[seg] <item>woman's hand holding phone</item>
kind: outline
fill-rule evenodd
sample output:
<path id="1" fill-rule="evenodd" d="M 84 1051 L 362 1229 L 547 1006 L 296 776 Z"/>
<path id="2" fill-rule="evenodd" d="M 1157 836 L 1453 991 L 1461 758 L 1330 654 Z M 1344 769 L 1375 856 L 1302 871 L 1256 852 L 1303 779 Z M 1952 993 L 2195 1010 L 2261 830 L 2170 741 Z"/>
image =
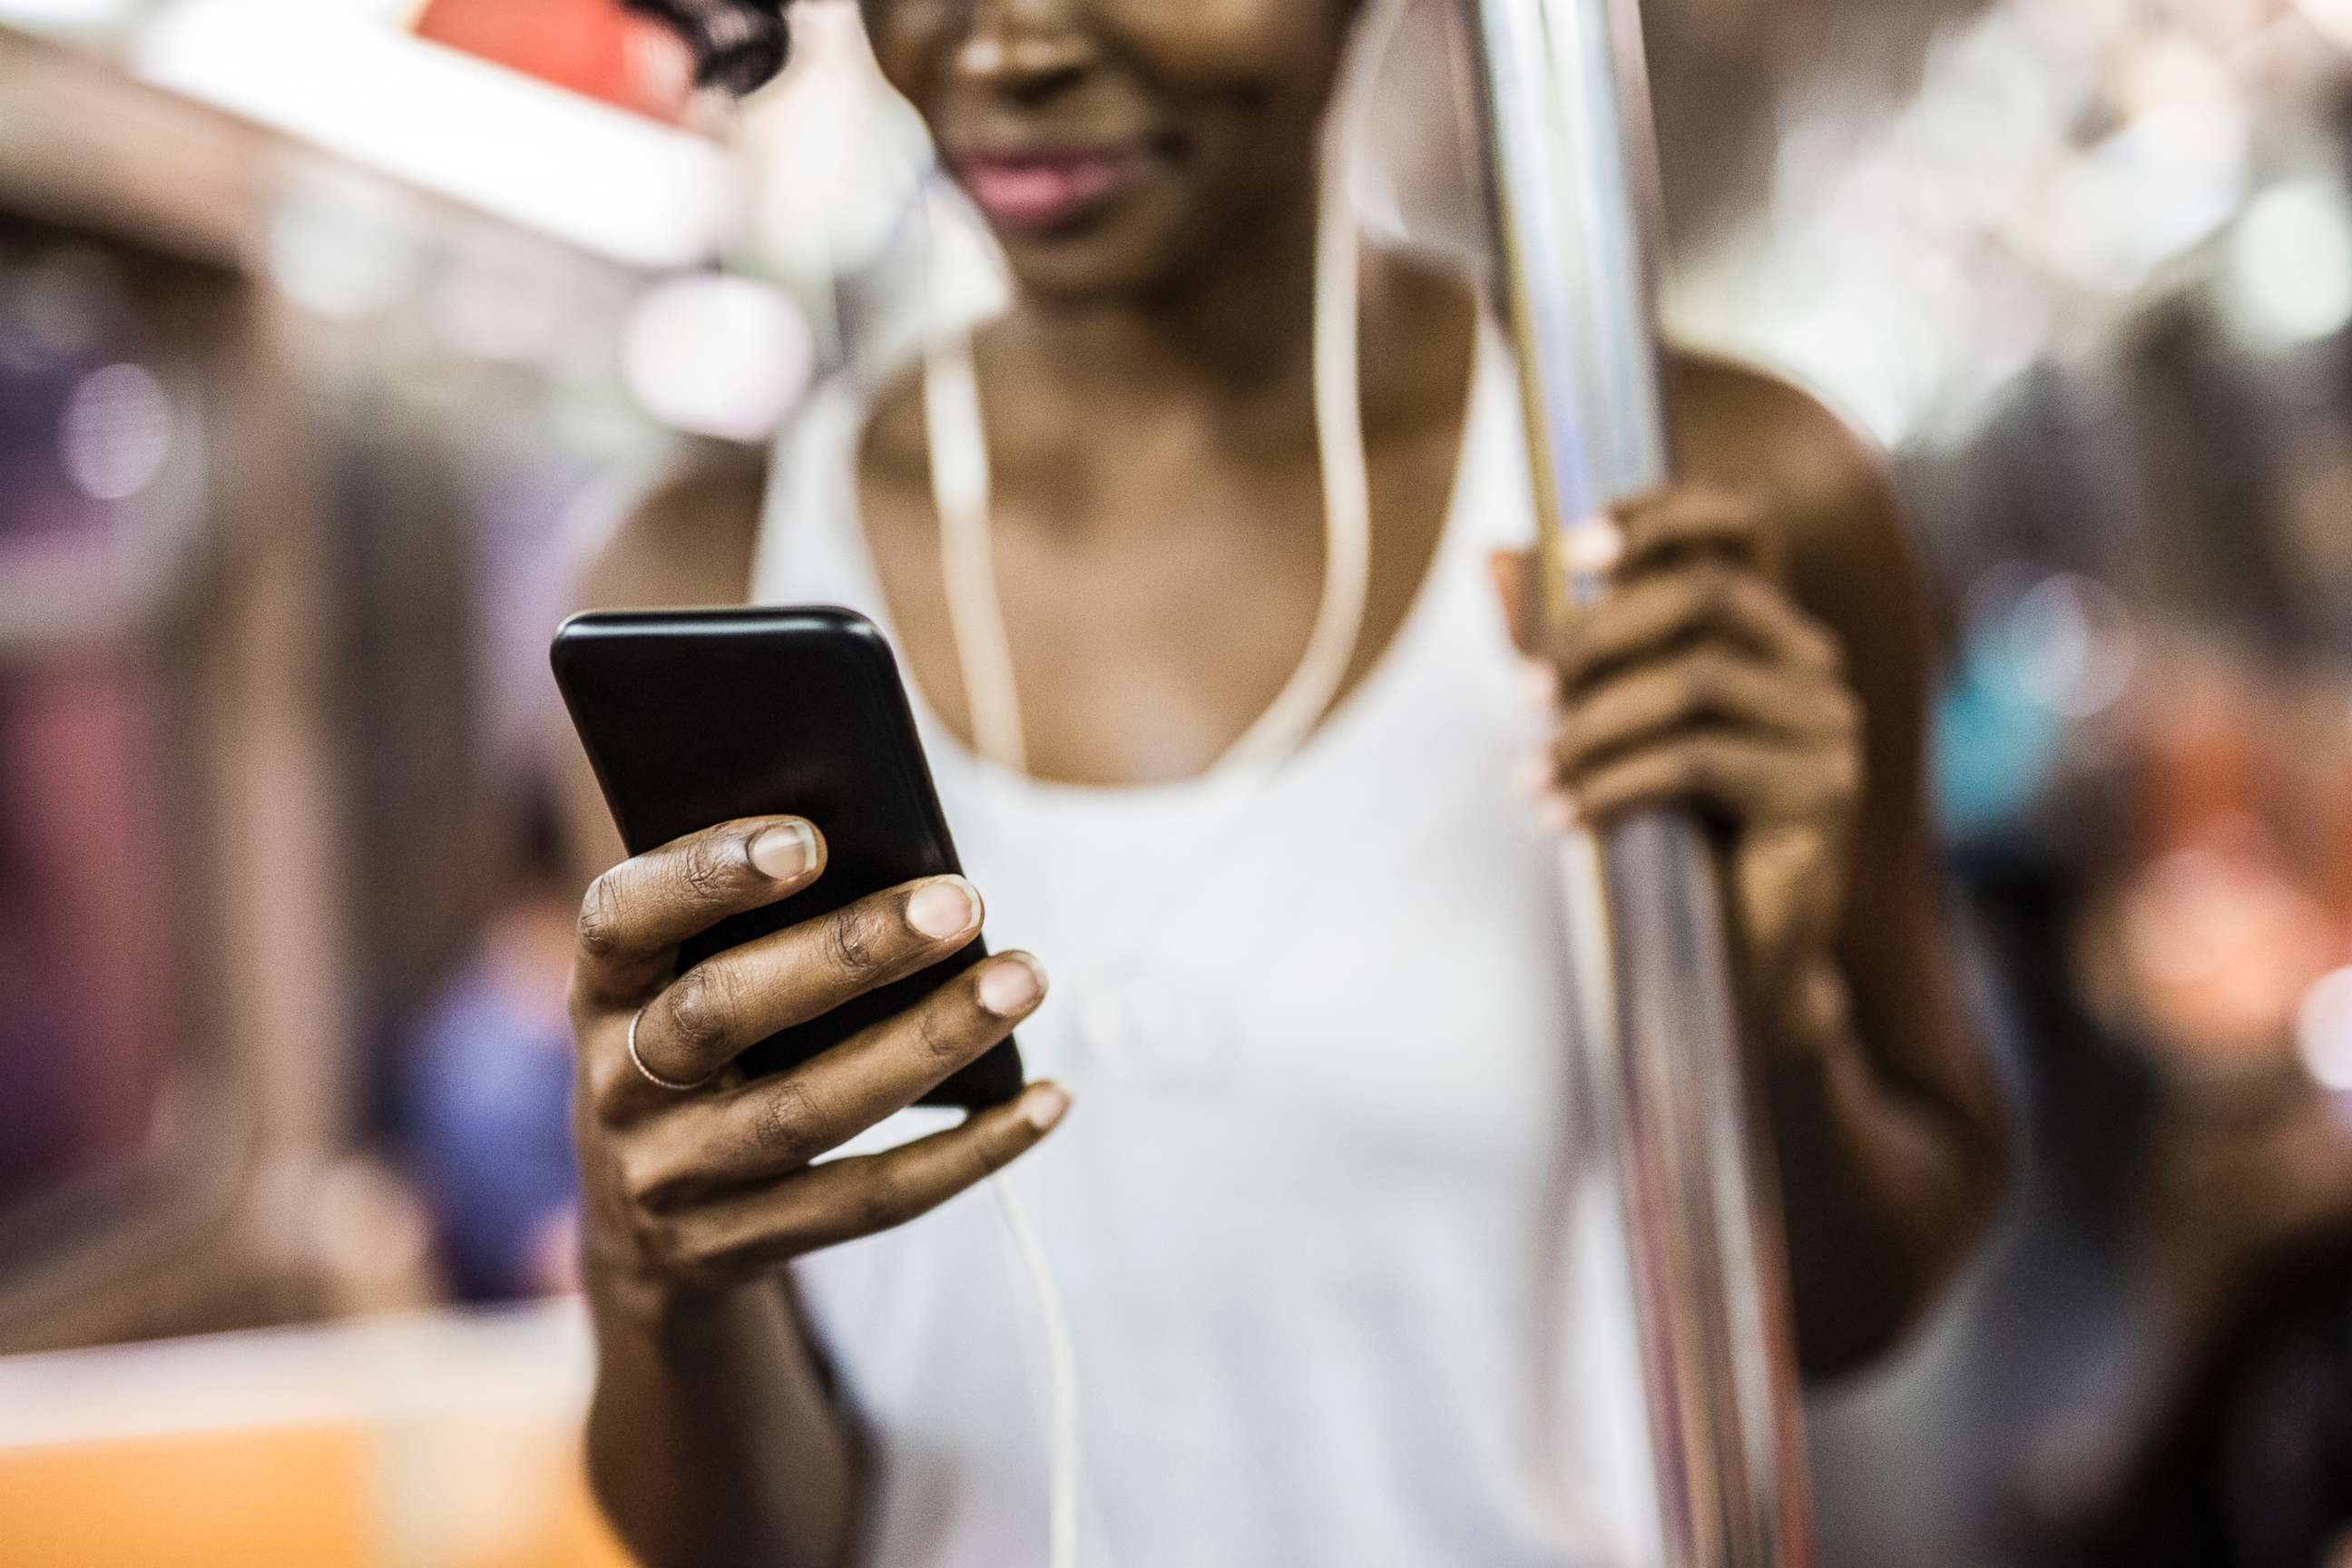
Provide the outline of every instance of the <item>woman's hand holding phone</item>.
<path id="1" fill-rule="evenodd" d="M 909 1008 L 786 1072 L 736 1085 L 722 1081 L 734 1058 L 764 1038 L 948 958 L 978 937 L 984 911 L 976 889 L 957 876 L 895 887 L 676 972 L 677 946 L 730 916 L 773 903 L 815 883 L 826 869 L 824 836 L 799 817 L 736 820 L 686 837 L 614 868 L 593 884 L 581 912 L 571 1005 L 579 1054 L 575 1119 L 590 1266 L 665 1289 L 719 1289 L 767 1274 L 788 1259 L 904 1224 L 991 1175 L 1037 1144 L 1059 1122 L 1070 1101 L 1060 1087 L 1043 1083 L 955 1128 L 884 1152 L 816 1163 L 1000 1044 L 1043 1002 L 1045 978 L 1033 958 L 1016 952 L 990 958 Z"/>

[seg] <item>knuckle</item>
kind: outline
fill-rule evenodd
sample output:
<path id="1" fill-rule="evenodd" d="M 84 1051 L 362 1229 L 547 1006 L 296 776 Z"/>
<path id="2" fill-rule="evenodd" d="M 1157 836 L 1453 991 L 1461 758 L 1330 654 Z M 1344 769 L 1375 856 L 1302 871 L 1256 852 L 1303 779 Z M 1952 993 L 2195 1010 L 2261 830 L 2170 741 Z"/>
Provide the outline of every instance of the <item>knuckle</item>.
<path id="1" fill-rule="evenodd" d="M 1622 769 L 1599 774 L 1580 784 L 1576 799 L 1579 811 L 1589 823 L 1607 824 L 1622 815 L 1631 795 L 1626 776 Z"/>
<path id="2" fill-rule="evenodd" d="M 624 947 L 624 925 L 619 890 L 616 885 L 617 870 L 609 870 L 596 878 L 586 891 L 578 918 L 576 931 L 579 952 L 592 959 L 605 960 L 617 956 Z"/>
<path id="3" fill-rule="evenodd" d="M 576 956 L 567 978 L 565 992 L 565 1009 L 576 1046 L 583 1042 L 600 1010 L 600 998 L 596 988 L 583 963 Z"/>
<path id="4" fill-rule="evenodd" d="M 1709 709 L 1719 710 L 1730 704 L 1736 697 L 1742 673 L 1736 660 L 1727 653 L 1718 648 L 1711 648 L 1700 654 L 1694 662 L 1692 678 L 1699 704 Z"/>
<path id="5" fill-rule="evenodd" d="M 1834 630 L 1795 596 L 1784 594 L 1782 597 L 1792 629 L 1792 639 L 1797 657 L 1832 677 L 1843 678 L 1845 662 L 1843 642 Z"/>
<path id="6" fill-rule="evenodd" d="M 1736 608 L 1740 579 L 1731 568 L 1720 563 L 1709 563 L 1697 569 L 1693 580 L 1693 599 L 1697 615 L 1707 623 L 1720 623 L 1730 616 Z"/>
<path id="7" fill-rule="evenodd" d="M 731 837 L 707 836 L 692 841 L 682 854 L 677 875 L 691 898 L 700 904 L 727 904 L 742 883 L 746 858 L 740 846 Z"/>
<path id="8" fill-rule="evenodd" d="M 1726 682 L 1722 658 L 1718 655 L 1702 651 L 1679 661 L 1668 684 L 1669 701 L 1675 716 L 1686 718 L 1705 713 L 1721 702 Z"/>
<path id="9" fill-rule="evenodd" d="M 654 1222 L 650 1237 L 650 1255 L 658 1268 L 678 1283 L 704 1289 L 724 1287 L 742 1281 L 754 1259 L 734 1223 L 723 1221 L 708 1212 L 688 1211 Z"/>
<path id="10" fill-rule="evenodd" d="M 1753 549 L 1769 551 L 1778 541 L 1772 513 L 1759 498 L 1739 492 L 1719 489 L 1714 493 L 1720 525 L 1726 535 Z"/>
<path id="11" fill-rule="evenodd" d="M 1743 773 L 1741 742 L 1710 742 L 1698 746 L 1698 772 L 1703 786 L 1715 791 L 1734 788 Z"/>
<path id="12" fill-rule="evenodd" d="M 1826 627 L 1816 626 L 1811 627 L 1814 655 L 1822 668 L 1841 679 L 1845 676 L 1848 665 L 1846 651 L 1843 640 Z"/>
<path id="13" fill-rule="evenodd" d="M 632 1205 L 628 1223 L 636 1249 L 640 1255 L 666 1270 L 677 1270 L 687 1261 L 686 1239 L 681 1226 L 674 1220 L 649 1211 L 639 1205 Z"/>
<path id="14" fill-rule="evenodd" d="M 970 1153 L 968 1165 L 964 1173 L 964 1185 L 974 1184 L 993 1175 L 1009 1166 L 1034 1141 L 1015 1128 L 976 1142 Z"/>
<path id="15" fill-rule="evenodd" d="M 698 1062 L 708 1060 L 722 1053 L 730 1037 L 736 1008 L 730 983 L 724 976 L 724 972 L 706 965 L 689 971 L 671 985 L 662 1006 L 670 1037 Z"/>
<path id="16" fill-rule="evenodd" d="M 884 967 L 887 947 L 880 921 L 870 907 L 854 905 L 837 911 L 828 918 L 825 929 L 826 944 L 833 962 L 844 973 L 854 979 L 864 980 L 878 974 Z"/>
<path id="17" fill-rule="evenodd" d="M 830 1146 L 824 1112 L 804 1079 L 789 1074 L 770 1082 L 758 1107 L 754 1135 L 762 1152 L 789 1165 L 804 1165 L 826 1152 Z"/>
<path id="18" fill-rule="evenodd" d="M 1867 785 L 1868 771 L 1866 762 L 1860 747 L 1843 746 L 1837 749 L 1832 771 L 1832 786 L 1840 799 L 1851 800 L 1860 795 Z"/>
<path id="19" fill-rule="evenodd" d="M 916 1211 L 912 1193 L 904 1177 L 886 1166 L 875 1170 L 856 1190 L 852 1198 L 854 1226 L 862 1233 L 870 1234 L 893 1228 L 911 1217 Z"/>
<path id="20" fill-rule="evenodd" d="M 918 1011 L 914 1019 L 916 1039 L 926 1059 L 938 1065 L 960 1062 L 968 1052 L 971 1042 L 971 1031 L 965 1014 L 948 1001 L 948 994 L 943 993 Z"/>
<path id="21" fill-rule="evenodd" d="M 1834 689 L 1832 700 L 1835 727 L 1842 735 L 1855 739 L 1861 737 L 1866 729 L 1867 714 L 1859 695 L 1843 686 Z"/>
<path id="22" fill-rule="evenodd" d="M 674 1184 L 667 1162 L 647 1148 L 627 1147 L 615 1152 L 614 1167 L 624 1193 L 637 1211 L 649 1212 L 662 1208 Z"/>
<path id="23" fill-rule="evenodd" d="M 831 1240 L 819 1227 L 823 1216 L 803 1212 L 793 1212 L 771 1220 L 745 1247 L 745 1258 L 762 1269 L 771 1268 L 824 1249 Z"/>
<path id="24" fill-rule="evenodd" d="M 635 1069 L 625 1058 L 625 1048 L 616 1043 L 612 1050 L 600 1053 L 586 1068 L 589 1101 L 596 1126 L 608 1131 L 625 1122 L 635 1085 Z"/>
<path id="25" fill-rule="evenodd" d="M 1676 793 L 1694 794 L 1707 790 L 1714 783 L 1717 773 L 1715 754 L 1710 748 L 1694 745 L 1682 748 L 1674 754 L 1668 771 L 1671 786 Z"/>

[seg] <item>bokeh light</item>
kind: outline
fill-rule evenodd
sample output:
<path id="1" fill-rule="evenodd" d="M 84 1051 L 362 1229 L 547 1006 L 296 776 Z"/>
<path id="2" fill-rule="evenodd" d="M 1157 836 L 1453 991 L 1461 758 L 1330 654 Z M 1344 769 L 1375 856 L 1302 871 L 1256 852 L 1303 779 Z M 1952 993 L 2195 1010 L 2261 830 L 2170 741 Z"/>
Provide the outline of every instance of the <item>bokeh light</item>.
<path id="1" fill-rule="evenodd" d="M 2297 1045 L 2304 1064 L 2314 1079 L 2325 1087 L 2340 1092 L 2352 1092 L 2352 966 L 2332 972 L 2311 989 L 2299 1010 L 2297 1021 Z"/>
<path id="2" fill-rule="evenodd" d="M 2294 0 L 2295 6 L 2315 29 L 2339 48 L 2352 50 L 2352 0 Z M 2352 1552 L 2352 1543 L 2347 1543 L 2347 1551 Z"/>
<path id="3" fill-rule="evenodd" d="M 2232 315 L 2252 336 L 2279 345 L 2310 342 L 2333 335 L 2352 322 L 2352 214 L 2336 182 L 2314 178 L 2276 185 L 2256 198 L 2235 230 L 2231 242 L 2225 296 Z"/>
<path id="4" fill-rule="evenodd" d="M 274 279 L 291 300 L 313 313 L 333 320 L 357 320 L 390 310 L 415 289 L 423 263 L 415 237 L 419 225 L 416 199 L 386 183 L 315 175 L 292 181 L 270 218 L 267 253 Z"/>
<path id="5" fill-rule="evenodd" d="M 747 160 L 748 212 L 740 265 L 798 290 L 822 289 L 874 264 L 919 205 L 921 187 L 936 163 L 928 129 L 919 114 L 882 78 L 855 5 L 820 0 L 798 6 L 794 27 L 796 60 L 782 79 L 745 101 L 739 137 Z"/>
<path id="6" fill-rule="evenodd" d="M 91 498 L 105 501 L 121 501 L 142 492 L 160 472 L 170 449 L 173 423 L 171 401 L 154 374 L 135 363 L 122 363 L 95 370 L 76 384 L 63 411 L 58 447 L 66 469 L 75 485 Z"/>
<path id="7" fill-rule="evenodd" d="M 809 330 L 794 307 L 776 290 L 745 279 L 704 273 L 668 279 L 647 289 L 630 314 L 621 347 L 624 373 L 631 392 L 650 415 L 677 431 L 723 439 L 752 442 L 774 431 L 805 389 L 812 373 L 813 351 Z"/>

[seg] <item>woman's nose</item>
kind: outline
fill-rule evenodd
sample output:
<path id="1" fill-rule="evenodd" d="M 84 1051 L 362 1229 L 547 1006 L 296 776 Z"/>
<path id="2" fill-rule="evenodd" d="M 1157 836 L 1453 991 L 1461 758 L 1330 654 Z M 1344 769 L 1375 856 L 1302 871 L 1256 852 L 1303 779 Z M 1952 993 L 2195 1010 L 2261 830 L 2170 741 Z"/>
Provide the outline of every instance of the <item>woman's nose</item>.
<path id="1" fill-rule="evenodd" d="M 1082 0 L 978 0 L 968 36 L 956 56 L 956 69 L 971 81 L 1009 96 L 1028 100 L 1046 98 L 1081 79 L 1097 59 L 1097 44 L 1085 25 Z"/>

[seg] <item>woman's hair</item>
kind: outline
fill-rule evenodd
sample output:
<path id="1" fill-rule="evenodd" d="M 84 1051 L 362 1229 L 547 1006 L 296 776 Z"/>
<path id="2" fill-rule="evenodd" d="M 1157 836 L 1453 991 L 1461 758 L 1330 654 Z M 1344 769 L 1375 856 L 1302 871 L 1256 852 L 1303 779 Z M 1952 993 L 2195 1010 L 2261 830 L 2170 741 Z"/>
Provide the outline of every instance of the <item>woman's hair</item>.
<path id="1" fill-rule="evenodd" d="M 752 90 L 773 77 L 782 68 L 789 52 L 789 31 L 782 14 L 790 0 L 623 0 L 624 5 L 668 23 L 681 34 L 696 55 L 698 82 L 740 94 Z"/>

